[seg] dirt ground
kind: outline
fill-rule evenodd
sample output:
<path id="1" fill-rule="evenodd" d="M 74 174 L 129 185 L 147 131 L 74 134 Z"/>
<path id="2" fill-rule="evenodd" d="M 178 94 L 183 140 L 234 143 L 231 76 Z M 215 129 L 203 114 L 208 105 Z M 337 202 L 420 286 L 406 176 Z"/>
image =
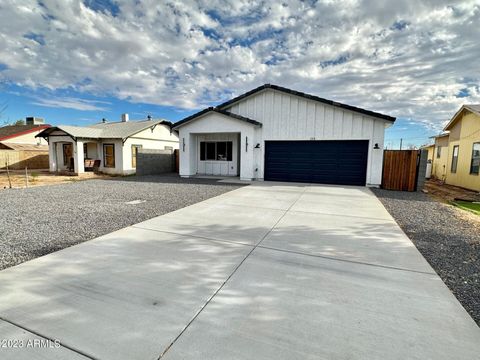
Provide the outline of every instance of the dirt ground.
<path id="1" fill-rule="evenodd" d="M 31 187 L 49 185 L 91 179 L 98 179 L 111 178 L 107 175 L 96 174 L 89 172 L 85 173 L 78 176 L 65 174 L 54 174 L 50 173 L 46 170 L 30 170 L 28 173 L 28 186 Z M 2 170 L 0 173 L 0 190 L 5 189 L 10 187 L 10 183 L 12 188 L 26 188 L 26 180 L 25 171 L 10 171 L 10 181 L 8 179 L 7 172 Z"/>
<path id="2" fill-rule="evenodd" d="M 459 199 L 469 201 L 480 201 L 480 193 L 458 187 L 452 185 L 444 184 L 440 181 L 431 179 L 425 182 L 424 190 L 426 190 L 427 194 L 433 198 L 438 201 L 450 203 L 456 199 Z"/>

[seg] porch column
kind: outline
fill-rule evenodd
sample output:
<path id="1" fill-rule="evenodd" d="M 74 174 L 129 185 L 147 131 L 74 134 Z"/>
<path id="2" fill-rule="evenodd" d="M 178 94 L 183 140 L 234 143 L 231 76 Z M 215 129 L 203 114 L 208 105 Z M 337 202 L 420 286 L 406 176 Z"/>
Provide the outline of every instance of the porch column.
<path id="1" fill-rule="evenodd" d="M 180 176 L 184 177 L 188 177 L 192 176 L 196 174 L 196 148 L 195 135 L 191 134 L 188 132 L 180 129 L 179 136 L 179 156 L 180 154 L 179 163 L 179 172 Z"/>
<path id="2" fill-rule="evenodd" d="M 77 174 L 81 174 L 85 172 L 84 165 L 84 153 L 83 142 L 78 140 L 73 143 L 74 151 L 73 158 L 74 156 L 74 172 Z"/>
<path id="3" fill-rule="evenodd" d="M 50 172 L 54 172 L 58 171 L 57 156 L 57 142 L 54 142 L 50 140 L 49 143 L 49 170 Z"/>
<path id="4" fill-rule="evenodd" d="M 254 148 L 255 144 L 254 129 L 253 127 L 249 127 L 249 129 L 241 132 L 240 137 L 240 149 L 239 147 L 240 155 L 240 180 L 252 180 L 255 178 L 254 159 Z"/>

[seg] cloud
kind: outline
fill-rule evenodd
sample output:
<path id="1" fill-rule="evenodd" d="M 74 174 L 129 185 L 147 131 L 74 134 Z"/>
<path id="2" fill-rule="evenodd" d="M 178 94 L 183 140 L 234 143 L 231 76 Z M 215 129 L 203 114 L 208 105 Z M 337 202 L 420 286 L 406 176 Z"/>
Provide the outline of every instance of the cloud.
<path id="1" fill-rule="evenodd" d="M 112 96 L 130 101 L 193 109 L 219 102 L 264 83 L 274 83 L 339 101 L 409 119 L 428 128 L 437 129 L 464 103 L 480 103 L 480 75 L 478 63 L 480 56 L 480 0 L 447 1 L 441 0 L 391 0 L 380 2 L 372 0 L 311 1 L 287 0 L 281 2 L 241 0 L 207 0 L 174 2 L 113 0 L 70 2 L 59 0 L 10 0 L 0 3 L 0 80 L 35 89 L 69 89 L 97 96 Z M 96 107 L 100 105 L 79 102 L 79 106 Z"/>
<path id="2" fill-rule="evenodd" d="M 37 98 L 31 103 L 33 104 L 45 107 L 60 108 L 64 108 L 85 111 L 108 111 L 108 108 L 97 104 L 110 104 L 104 101 L 90 100 L 81 99 L 79 98 L 65 97 L 63 98 L 55 98 L 51 99 L 41 98 Z"/>

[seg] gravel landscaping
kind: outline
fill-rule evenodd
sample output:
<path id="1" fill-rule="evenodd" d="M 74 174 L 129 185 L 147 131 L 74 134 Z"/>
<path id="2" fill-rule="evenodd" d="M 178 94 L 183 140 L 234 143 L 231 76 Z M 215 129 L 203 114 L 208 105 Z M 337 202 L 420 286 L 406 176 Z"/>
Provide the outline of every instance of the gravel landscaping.
<path id="1" fill-rule="evenodd" d="M 432 199 L 424 193 L 417 193 L 401 192 L 373 189 L 373 191 L 409 237 L 476 322 L 480 327 L 480 217 Z"/>
<path id="2" fill-rule="evenodd" d="M 175 210 L 236 189 L 239 185 L 219 183 L 215 180 L 205 179 L 182 179 L 174 175 L 163 176 L 127 177 L 108 180 L 93 180 L 73 182 L 65 184 L 35 187 L 26 189 L 16 189 L 0 190 L 0 218 L 2 222 L 0 226 L 0 270 L 20 263 L 97 237 L 122 228 Z"/>

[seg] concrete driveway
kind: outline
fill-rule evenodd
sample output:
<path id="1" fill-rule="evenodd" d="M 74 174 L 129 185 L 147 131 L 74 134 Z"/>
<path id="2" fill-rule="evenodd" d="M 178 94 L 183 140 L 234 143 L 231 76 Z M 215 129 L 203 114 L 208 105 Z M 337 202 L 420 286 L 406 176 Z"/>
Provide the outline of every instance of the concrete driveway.
<path id="1" fill-rule="evenodd" d="M 0 347 L 0 359 L 341 359 L 474 359 L 480 352 L 480 330 L 368 188 L 302 185 L 273 183 L 257 183 L 0 272 L 0 341 L 11 347 Z M 11 348 L 15 341 L 22 346 Z"/>

